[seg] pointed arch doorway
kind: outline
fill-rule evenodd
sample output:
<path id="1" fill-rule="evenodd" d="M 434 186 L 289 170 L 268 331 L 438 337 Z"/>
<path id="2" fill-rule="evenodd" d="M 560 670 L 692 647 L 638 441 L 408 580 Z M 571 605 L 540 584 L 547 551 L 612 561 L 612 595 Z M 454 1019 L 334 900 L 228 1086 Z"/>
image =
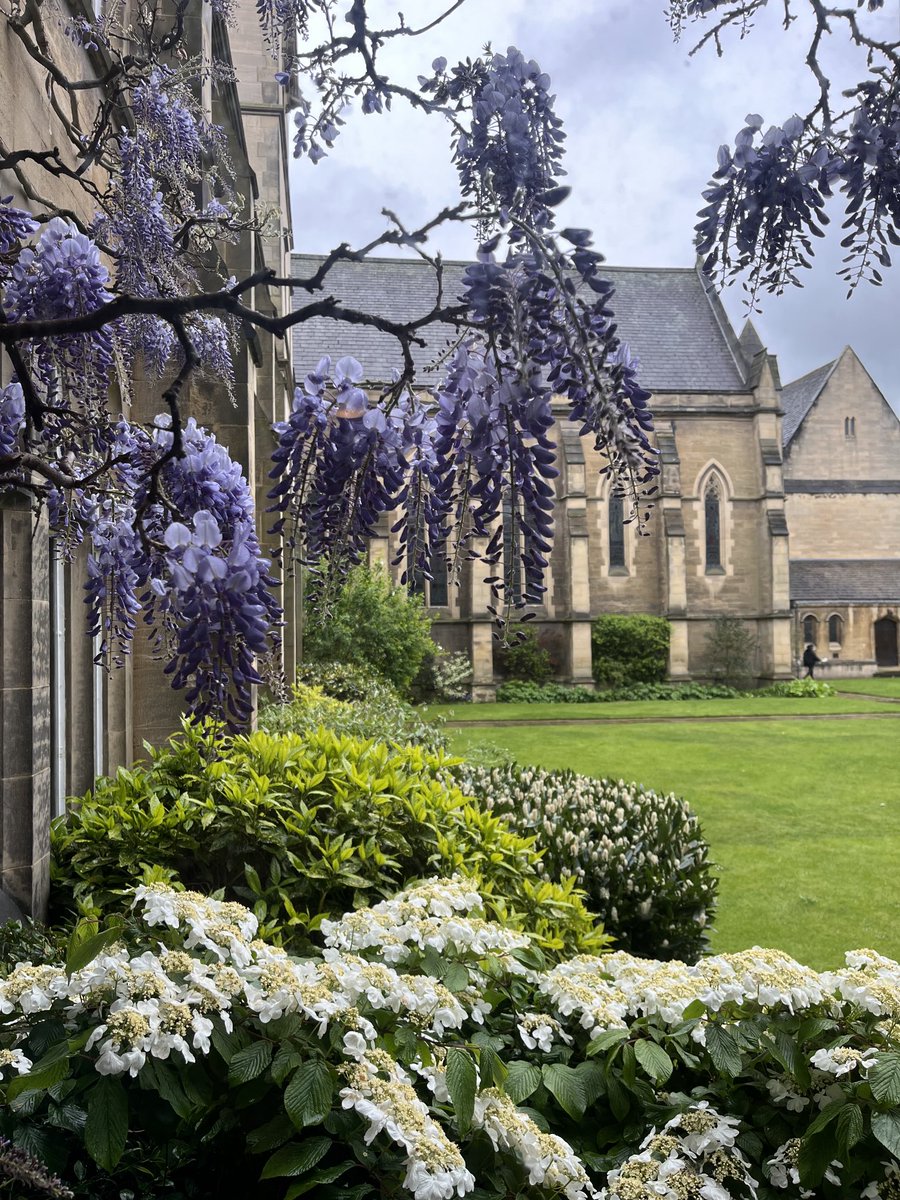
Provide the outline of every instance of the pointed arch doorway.
<path id="1" fill-rule="evenodd" d="M 874 621 L 874 637 L 876 662 L 878 667 L 896 667 L 900 661 L 898 657 L 898 627 L 896 619 L 890 616 L 886 616 Z"/>

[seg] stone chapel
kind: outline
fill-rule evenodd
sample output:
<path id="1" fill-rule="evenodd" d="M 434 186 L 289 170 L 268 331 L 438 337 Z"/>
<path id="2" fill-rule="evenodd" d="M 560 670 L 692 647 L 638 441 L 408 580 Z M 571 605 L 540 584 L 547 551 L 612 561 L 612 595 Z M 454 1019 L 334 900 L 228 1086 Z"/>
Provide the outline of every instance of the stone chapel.
<path id="1" fill-rule="evenodd" d="M 805 641 L 811 641 L 839 674 L 862 674 L 897 664 L 900 600 L 900 423 L 852 350 L 792 384 L 782 385 L 775 357 L 763 346 L 751 322 L 737 336 L 714 289 L 696 268 L 608 268 L 603 273 L 617 288 L 612 302 L 621 336 L 640 360 L 640 382 L 650 390 L 662 470 L 658 497 L 645 536 L 639 536 L 601 472 L 601 458 L 561 414 L 555 436 L 559 449 L 555 535 L 546 594 L 533 626 L 552 651 L 561 681 L 591 685 L 590 621 L 600 613 L 651 613 L 665 616 L 671 624 L 670 678 L 704 678 L 707 637 L 717 616 L 738 617 L 755 636 L 757 677 L 769 680 L 793 676 Z M 437 641 L 471 656 L 475 698 L 490 699 L 497 683 L 484 568 L 475 563 L 455 589 L 436 566 L 434 583 L 424 585 Z M 328 290 L 348 306 L 406 321 L 429 311 L 435 302 L 435 274 L 423 260 L 384 258 L 338 264 L 328 275 Z M 295 329 L 294 368 L 298 384 L 323 354 L 356 356 L 373 387 L 390 380 L 398 356 L 394 340 L 378 331 L 317 319 Z M 435 326 L 416 357 L 423 383 L 436 381 L 435 363 L 454 341 L 451 327 Z M 388 563 L 393 556 L 386 520 L 370 547 L 370 558 Z M 459 294 L 466 263 L 444 264 L 444 295 Z M 322 260 L 313 255 L 293 255 L 294 278 L 309 277 Z"/>

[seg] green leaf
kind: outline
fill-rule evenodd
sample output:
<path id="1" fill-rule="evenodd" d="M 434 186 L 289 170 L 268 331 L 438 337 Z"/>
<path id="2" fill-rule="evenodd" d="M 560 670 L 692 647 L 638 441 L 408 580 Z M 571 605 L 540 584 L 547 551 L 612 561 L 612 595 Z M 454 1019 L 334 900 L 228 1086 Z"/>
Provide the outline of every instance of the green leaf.
<path id="1" fill-rule="evenodd" d="M 837 1116 L 836 1130 L 839 1153 L 835 1156 L 846 1162 L 849 1152 L 862 1138 L 864 1130 L 864 1124 L 862 1112 L 859 1106 L 853 1102 L 844 1106 Z"/>
<path id="2" fill-rule="evenodd" d="M 605 1031 L 589 1042 L 585 1055 L 589 1057 L 595 1056 L 627 1039 L 630 1035 L 629 1030 L 622 1028 L 613 1028 Z"/>
<path id="3" fill-rule="evenodd" d="M 245 1048 L 234 1053 L 230 1061 L 228 1074 L 229 1082 L 233 1084 L 242 1084 L 253 1080 L 263 1073 L 272 1061 L 273 1047 L 269 1041 L 257 1041 Z"/>
<path id="4" fill-rule="evenodd" d="M 888 1113 L 877 1113 L 872 1115 L 872 1132 L 878 1141 L 896 1157 L 900 1160 L 900 1114 L 893 1112 Z"/>
<path id="5" fill-rule="evenodd" d="M 895 1105 L 900 1104 L 900 1054 L 893 1052 L 879 1054 L 874 1065 L 868 1071 L 867 1077 L 875 1098 L 879 1101 Z"/>
<path id="6" fill-rule="evenodd" d="M 503 1089 L 516 1105 L 521 1103 L 534 1093 L 541 1083 L 541 1073 L 540 1068 L 528 1062 L 516 1061 L 508 1064 L 508 1072 L 507 1077 L 503 1084 Z"/>
<path id="7" fill-rule="evenodd" d="M 506 1079 L 508 1071 L 506 1066 L 493 1048 L 488 1045 L 481 1045 L 479 1049 L 479 1070 L 481 1081 L 483 1087 L 501 1087 Z"/>
<path id="8" fill-rule="evenodd" d="M 468 986 L 470 979 L 469 972 L 463 964 L 456 962 L 452 962 L 444 968 L 442 981 L 449 991 L 456 993 L 463 991 Z"/>
<path id="9" fill-rule="evenodd" d="M 447 1052 L 446 1065 L 446 1080 L 460 1132 L 465 1132 L 470 1127 L 474 1110 L 474 1105 L 477 1083 L 477 1073 L 474 1058 L 466 1049 L 452 1046 Z"/>
<path id="10" fill-rule="evenodd" d="M 334 1087 L 334 1080 L 331 1070 L 326 1062 L 320 1059 L 314 1059 L 302 1064 L 292 1078 L 284 1093 L 284 1106 L 295 1126 L 299 1129 L 311 1124 L 319 1123 L 324 1120 L 331 1107 Z"/>
<path id="11" fill-rule="evenodd" d="M 27 1091 L 45 1091 L 70 1075 L 71 1067 L 68 1058 L 62 1058 L 52 1063 L 43 1069 L 33 1070 L 27 1074 L 17 1076 L 12 1080 L 7 1089 L 6 1096 L 7 1102 L 11 1102 L 18 1096 Z M 68 1050 L 67 1043 L 61 1044 Z"/>
<path id="12" fill-rule="evenodd" d="M 105 930 L 89 936 L 84 936 L 84 923 L 78 923 L 69 940 L 66 956 L 66 973 L 71 975 L 86 966 L 110 945 L 121 937 L 123 926 L 119 923 L 115 923 Z M 92 926 L 93 922 L 87 922 L 87 926 Z M 78 936 L 81 929 L 82 935 Z"/>
<path id="13" fill-rule="evenodd" d="M 87 1105 L 87 1114 L 84 1132 L 86 1150 L 98 1165 L 107 1172 L 114 1170 L 124 1151 L 128 1132 L 128 1097 L 120 1078 L 105 1075 L 93 1086 Z"/>
<path id="14" fill-rule="evenodd" d="M 825 1172 L 835 1155 L 834 1139 L 828 1135 L 803 1139 L 800 1147 L 797 1163 L 801 1184 L 806 1188 L 816 1188 L 824 1176 Z"/>
<path id="15" fill-rule="evenodd" d="M 311 1170 L 327 1153 L 333 1144 L 329 1137 L 316 1137 L 299 1144 L 285 1146 L 275 1152 L 267 1161 L 260 1175 L 261 1180 L 281 1177 L 302 1175 Z"/>
<path id="16" fill-rule="evenodd" d="M 839 1113 L 846 1105 L 846 1099 L 840 1099 L 831 1103 L 822 1110 L 808 1128 L 805 1136 L 808 1137 L 815 1135 L 825 1128 L 837 1117 Z"/>
<path id="17" fill-rule="evenodd" d="M 320 1169 L 307 1179 L 291 1185 L 285 1195 L 283 1200 L 295 1200 L 299 1196 L 306 1193 L 319 1186 L 332 1183 L 338 1179 L 354 1166 L 353 1162 L 347 1162 L 333 1167 Z"/>
<path id="18" fill-rule="evenodd" d="M 638 1062 L 647 1074 L 658 1084 L 665 1083 L 671 1076 L 674 1070 L 674 1064 L 665 1050 L 654 1042 L 647 1040 L 642 1040 L 635 1043 L 634 1050 Z"/>
<path id="19" fill-rule="evenodd" d="M 575 1069 L 583 1087 L 587 1107 L 594 1103 L 598 1098 L 606 1093 L 606 1076 L 604 1068 L 600 1063 L 585 1061 L 579 1064 Z"/>
<path id="20" fill-rule="evenodd" d="M 568 1115 L 577 1121 L 584 1114 L 587 1104 L 583 1083 L 576 1070 L 562 1064 L 551 1064 L 544 1067 L 542 1071 L 543 1083 Z"/>
<path id="21" fill-rule="evenodd" d="M 247 1144 L 252 1153 L 260 1154 L 274 1150 L 289 1140 L 295 1132 L 293 1124 L 285 1113 L 280 1113 L 265 1124 L 247 1133 Z"/>
<path id="22" fill-rule="evenodd" d="M 716 1023 L 710 1023 L 706 1030 L 706 1048 L 713 1063 L 717 1070 L 733 1078 L 739 1074 L 742 1068 L 742 1059 L 733 1035 L 726 1029 Z"/>

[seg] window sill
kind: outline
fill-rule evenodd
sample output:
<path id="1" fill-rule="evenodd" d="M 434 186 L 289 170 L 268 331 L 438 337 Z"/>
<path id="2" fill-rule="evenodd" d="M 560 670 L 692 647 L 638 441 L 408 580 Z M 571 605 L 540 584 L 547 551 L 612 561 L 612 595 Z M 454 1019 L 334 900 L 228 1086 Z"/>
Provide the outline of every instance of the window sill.
<path id="1" fill-rule="evenodd" d="M 624 566 L 613 566 L 608 569 L 608 576 L 625 577 L 630 575 L 628 568 Z"/>
<path id="2" fill-rule="evenodd" d="M 705 572 L 706 576 L 722 576 L 726 574 L 725 568 L 721 566 L 714 567 L 706 567 Z"/>

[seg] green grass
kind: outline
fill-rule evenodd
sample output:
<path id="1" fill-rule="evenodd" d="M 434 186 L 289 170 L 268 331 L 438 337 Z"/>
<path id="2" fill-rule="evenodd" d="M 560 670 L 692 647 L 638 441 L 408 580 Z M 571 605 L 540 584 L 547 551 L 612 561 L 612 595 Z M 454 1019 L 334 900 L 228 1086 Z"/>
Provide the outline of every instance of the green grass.
<path id="1" fill-rule="evenodd" d="M 644 701 L 572 704 L 560 703 L 507 703 L 431 706 L 428 711 L 448 717 L 452 722 L 479 723 L 512 720 L 544 721 L 549 720 L 606 720 L 614 718 L 679 718 L 721 716 L 790 716 L 852 713 L 885 712 L 887 706 L 878 700 L 831 697 L 804 699 L 777 697 L 762 697 L 757 699 L 745 698 L 725 700 L 665 701 Z"/>
<path id="2" fill-rule="evenodd" d="M 686 796 L 699 815 L 720 871 L 720 904 L 712 946 L 718 950 L 736 950 L 756 944 L 780 947 L 818 969 L 841 964 L 844 950 L 869 945 L 900 959 L 900 793 L 896 778 L 900 726 L 889 720 L 839 721 L 648 724 L 543 728 L 537 738 L 533 727 L 499 727 L 454 731 L 454 747 L 463 754 L 467 746 L 486 741 L 507 746 L 520 762 L 629 779 Z"/>
<path id="3" fill-rule="evenodd" d="M 900 677 L 889 677 L 879 678 L 871 677 L 865 679 L 833 680 L 828 681 L 837 689 L 842 692 L 867 693 L 873 695 L 900 698 Z"/>

